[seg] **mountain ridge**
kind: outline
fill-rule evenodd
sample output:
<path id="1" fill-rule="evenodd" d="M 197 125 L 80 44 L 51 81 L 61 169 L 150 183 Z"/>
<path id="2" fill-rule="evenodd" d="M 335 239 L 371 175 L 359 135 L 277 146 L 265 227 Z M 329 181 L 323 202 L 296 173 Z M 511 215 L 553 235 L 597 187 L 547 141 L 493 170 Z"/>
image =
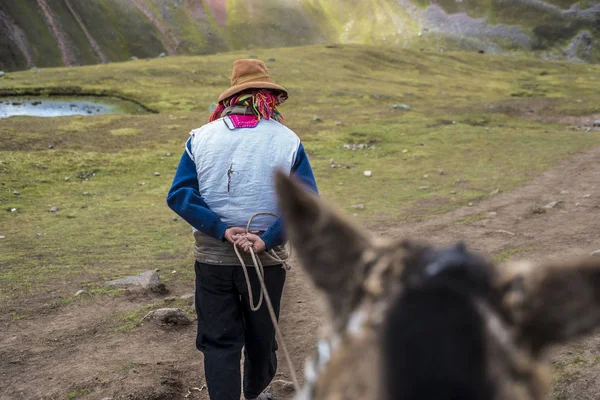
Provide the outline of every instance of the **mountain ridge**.
<path id="1" fill-rule="evenodd" d="M 324 43 L 360 43 L 388 45 L 427 50 L 473 50 L 504 54 L 533 53 L 546 58 L 593 62 L 600 62 L 600 2 L 596 0 L 571 1 L 567 0 L 232 0 L 105 0 L 101 1 L 49 0 L 0 1 L 0 69 L 9 71 L 37 67 L 80 65 L 124 61 L 133 58 L 152 58 L 164 53 L 168 55 L 187 54 L 194 55 L 255 48 L 266 48 Z"/>

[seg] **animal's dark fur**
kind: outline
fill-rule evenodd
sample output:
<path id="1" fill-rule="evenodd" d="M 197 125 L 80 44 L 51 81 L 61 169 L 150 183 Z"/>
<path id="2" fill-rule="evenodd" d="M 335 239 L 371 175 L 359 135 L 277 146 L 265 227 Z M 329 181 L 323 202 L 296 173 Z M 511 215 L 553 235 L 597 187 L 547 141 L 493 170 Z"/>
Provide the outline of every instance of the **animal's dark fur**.
<path id="1" fill-rule="evenodd" d="M 406 267 L 403 274 L 405 288 L 391 306 L 384 328 L 382 350 L 385 354 L 383 371 L 388 399 L 461 400 L 493 399 L 494 389 L 493 382 L 487 379 L 485 323 L 475 305 L 477 301 L 491 302 L 499 306 L 498 298 L 491 285 L 492 267 L 480 257 L 470 254 L 461 246 L 439 251 L 426 247 L 410 245 L 405 262 Z M 427 267 L 439 264 L 440 272 L 433 276 L 428 276 Z"/>

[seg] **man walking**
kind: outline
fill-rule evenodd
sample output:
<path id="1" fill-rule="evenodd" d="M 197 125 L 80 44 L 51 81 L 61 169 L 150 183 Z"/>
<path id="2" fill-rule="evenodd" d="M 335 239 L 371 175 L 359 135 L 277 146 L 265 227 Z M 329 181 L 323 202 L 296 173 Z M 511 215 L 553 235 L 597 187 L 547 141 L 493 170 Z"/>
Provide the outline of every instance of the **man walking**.
<path id="1" fill-rule="evenodd" d="M 204 355 L 206 381 L 211 400 L 240 400 L 240 353 L 244 349 L 243 395 L 247 399 L 267 399 L 265 390 L 275 375 L 277 367 L 275 331 L 265 303 L 256 312 L 252 312 L 246 280 L 233 247 L 236 242 L 239 248 L 247 251 L 251 248 L 257 253 L 264 266 L 265 283 L 278 317 L 286 272 L 282 265 L 265 256 L 265 251 L 272 251 L 285 258 L 285 241 L 281 219 L 262 215 L 255 218 L 252 227 L 253 232 L 248 234 L 245 227 L 250 217 L 259 212 L 278 213 L 273 177 L 276 169 L 287 171 L 316 193 L 317 189 L 313 172 L 302 144 L 297 135 L 281 123 L 283 118 L 278 108 L 288 97 L 287 90 L 273 82 L 264 63 L 258 60 L 238 60 L 233 64 L 232 86 L 220 95 L 217 107 L 207 124 L 191 132 L 167 198 L 168 206 L 192 226 L 195 239 L 195 264 L 196 282 L 195 301 L 198 323 L 196 346 Z M 250 267 L 249 276 L 253 298 L 258 300 L 261 288 L 255 270 Z M 246 265 L 252 265 L 251 259 L 244 253 Z"/>

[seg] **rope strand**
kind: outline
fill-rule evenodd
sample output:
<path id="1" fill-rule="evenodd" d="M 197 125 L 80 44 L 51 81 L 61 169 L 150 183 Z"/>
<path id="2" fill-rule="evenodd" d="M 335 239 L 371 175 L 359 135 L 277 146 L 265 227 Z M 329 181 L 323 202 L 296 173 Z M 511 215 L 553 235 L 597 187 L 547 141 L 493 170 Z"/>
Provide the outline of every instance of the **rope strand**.
<path id="1" fill-rule="evenodd" d="M 258 304 L 254 305 L 253 295 L 248 272 L 247 267 L 239 251 L 238 247 L 234 243 L 234 249 L 242 267 L 246 281 L 249 297 L 250 307 L 253 312 L 257 311 L 261 306 L 264 297 L 276 334 L 277 339 L 282 347 L 294 386 L 297 394 L 301 389 L 297 378 L 295 369 L 285 343 L 283 335 L 279 327 L 276 314 L 274 309 L 264 281 L 264 268 L 261 261 L 252 248 L 250 248 L 250 254 L 252 258 L 260 284 L 261 288 Z M 283 259 L 278 256 L 272 249 L 264 254 L 273 260 L 282 263 L 287 269 L 287 264 L 291 257 L 291 253 L 288 251 L 288 256 Z M 277 214 L 264 212 L 255 214 L 250 218 L 246 227 L 246 232 L 249 233 L 252 221 L 256 217 L 262 215 L 267 215 L 277 217 Z"/>

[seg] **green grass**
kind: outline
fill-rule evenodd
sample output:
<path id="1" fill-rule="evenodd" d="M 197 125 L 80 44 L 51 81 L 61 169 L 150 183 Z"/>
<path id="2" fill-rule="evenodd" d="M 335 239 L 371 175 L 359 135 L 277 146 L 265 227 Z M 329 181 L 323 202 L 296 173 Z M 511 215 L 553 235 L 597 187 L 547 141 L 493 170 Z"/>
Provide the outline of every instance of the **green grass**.
<path id="1" fill-rule="evenodd" d="M 486 214 L 484 213 L 478 213 L 457 221 L 457 224 L 469 224 L 480 221 L 486 218 Z"/>
<path id="2" fill-rule="evenodd" d="M 550 62 L 525 57 L 513 58 L 465 53 L 428 53 L 367 46 L 340 46 L 333 48 L 312 46 L 252 51 L 263 59 L 273 56 L 278 60 L 269 64 L 274 80 L 290 90 L 290 100 L 282 106 L 286 124 L 302 138 L 311 160 L 323 197 L 349 213 L 355 213 L 354 204 L 365 204 L 359 218 L 370 228 L 428 218 L 486 196 L 496 188 L 506 192 L 542 172 L 563 158 L 600 143 L 600 137 L 593 132 L 573 131 L 562 125 L 531 122 L 518 116 L 533 102 L 544 101 L 548 115 L 586 115 L 600 112 L 600 66 Z M 15 117 L 0 122 L 0 234 L 7 237 L 0 241 L 0 314 L 32 307 L 19 301 L 36 293 L 36 301 L 67 303 L 79 288 L 97 288 L 103 281 L 159 267 L 164 281 L 192 283 L 192 238 L 188 224 L 174 220 L 164 201 L 189 131 L 204 124 L 209 115 L 208 107 L 229 84 L 231 62 L 249 53 L 240 52 L 201 57 L 181 57 L 74 68 L 15 73 L 0 81 L 0 89 L 78 86 L 83 92 L 104 90 L 140 101 L 160 114 L 108 115 L 46 119 Z M 374 149 L 352 151 L 343 149 L 344 144 L 370 143 Z M 391 104 L 408 103 L 412 110 L 390 110 Z M 330 169 L 330 160 L 351 167 Z M 363 177 L 363 170 L 372 170 L 372 178 Z M 315 115 L 323 122 L 312 122 Z M 59 212 L 48 212 L 55 205 Z M 526 91 L 527 96 L 512 96 Z"/>
<path id="3" fill-rule="evenodd" d="M 526 250 L 526 248 L 520 247 L 517 248 L 509 249 L 501 252 L 497 254 L 492 257 L 494 261 L 499 262 L 503 262 L 508 260 L 513 257 L 513 256 L 522 252 Z"/>
<path id="4" fill-rule="evenodd" d="M 84 388 L 78 388 L 80 389 L 75 389 L 70 391 L 67 396 L 67 400 L 78 400 L 86 398 L 91 392 L 90 389 Z"/>
<path id="5" fill-rule="evenodd" d="M 126 364 L 121 366 L 116 370 L 119 372 L 126 372 L 131 370 L 137 367 L 139 365 L 133 362 L 130 362 Z"/>
<path id="6" fill-rule="evenodd" d="M 580 378 L 583 370 L 587 368 L 592 367 L 598 362 L 598 357 L 596 357 L 592 360 L 586 360 L 583 355 L 575 355 L 570 358 L 566 358 L 553 362 L 552 366 L 553 370 L 553 392 L 552 394 L 555 399 L 568 399 L 566 391 L 570 383 Z"/>

